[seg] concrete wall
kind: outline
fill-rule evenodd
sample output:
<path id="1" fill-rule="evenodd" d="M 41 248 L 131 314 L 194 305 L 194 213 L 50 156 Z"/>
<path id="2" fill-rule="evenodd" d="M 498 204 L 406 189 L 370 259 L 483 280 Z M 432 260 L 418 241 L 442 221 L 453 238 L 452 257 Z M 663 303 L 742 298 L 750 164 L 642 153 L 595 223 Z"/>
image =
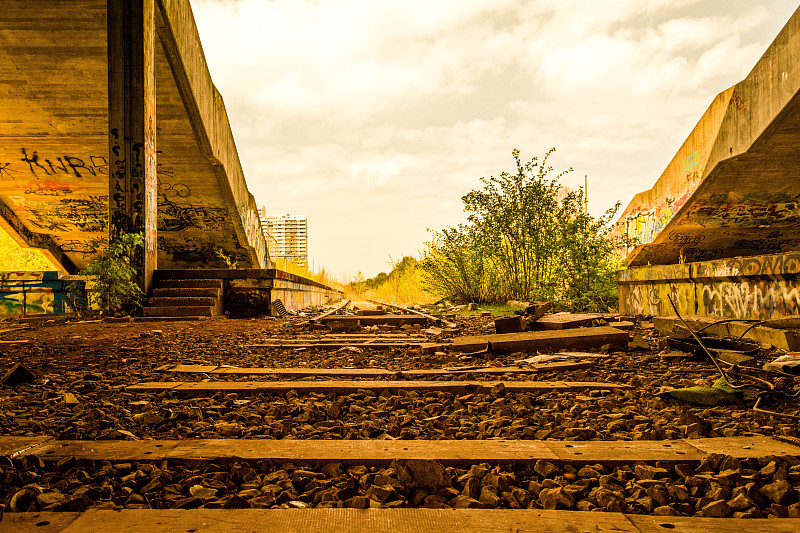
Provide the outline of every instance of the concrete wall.
<path id="1" fill-rule="evenodd" d="M 266 268 L 269 262 L 267 245 L 261 229 L 256 202 L 248 190 L 222 96 L 213 84 L 203 52 L 198 32 L 189 2 L 184 0 L 157 0 L 164 23 L 159 32 L 163 47 L 188 114 L 201 152 L 211 163 L 218 178 L 222 195 L 235 216 L 236 221 L 233 225 L 240 245 L 250 251 L 250 266 Z"/>
<path id="2" fill-rule="evenodd" d="M 800 252 L 740 257 L 692 263 L 631 268 L 617 273 L 620 291 L 620 313 L 632 315 L 674 316 L 674 312 L 668 300 L 671 296 L 683 316 L 696 316 L 766 320 L 775 318 L 800 317 Z"/>

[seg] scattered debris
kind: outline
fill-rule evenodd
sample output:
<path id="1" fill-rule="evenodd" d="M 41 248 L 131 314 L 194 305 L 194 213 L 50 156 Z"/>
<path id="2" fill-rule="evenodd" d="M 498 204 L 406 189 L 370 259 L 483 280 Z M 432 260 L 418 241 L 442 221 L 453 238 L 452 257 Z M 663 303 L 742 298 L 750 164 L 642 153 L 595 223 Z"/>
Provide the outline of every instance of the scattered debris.
<path id="1" fill-rule="evenodd" d="M 0 384 L 11 387 L 15 387 L 21 384 L 33 382 L 36 378 L 36 376 L 20 363 L 16 363 L 0 380 Z"/>
<path id="2" fill-rule="evenodd" d="M 489 343 L 493 352 L 500 353 L 507 353 L 519 351 L 535 351 L 542 352 L 550 350 L 567 349 L 583 349 L 602 346 L 606 344 L 617 345 L 627 345 L 629 341 L 629 333 L 609 326 L 601 326 L 593 328 L 583 328 L 567 330 L 555 330 L 489 335 L 466 336 L 455 339 L 452 345 L 453 351 L 466 352 L 473 352 L 481 349 Z"/>
<path id="3" fill-rule="evenodd" d="M 770 371 L 775 370 L 792 374 L 796 374 L 800 372 L 800 352 L 792 352 L 781 356 L 770 362 L 764 364 L 764 370 Z"/>

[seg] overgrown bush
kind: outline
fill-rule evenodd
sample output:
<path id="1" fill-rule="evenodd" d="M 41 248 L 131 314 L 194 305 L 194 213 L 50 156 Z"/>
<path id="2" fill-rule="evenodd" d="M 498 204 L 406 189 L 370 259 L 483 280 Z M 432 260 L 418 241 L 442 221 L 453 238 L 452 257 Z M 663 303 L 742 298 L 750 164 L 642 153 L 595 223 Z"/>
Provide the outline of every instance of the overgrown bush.
<path id="1" fill-rule="evenodd" d="M 143 246 L 145 240 L 140 232 L 135 234 L 124 234 L 108 243 L 103 239 L 93 241 L 89 244 L 100 251 L 93 260 L 81 271 L 81 275 L 94 277 L 93 283 L 89 292 L 89 299 L 92 304 L 109 313 L 124 312 L 132 314 L 138 313 L 142 306 L 145 297 L 144 293 L 137 283 L 135 270 L 131 264 L 130 258 L 137 247 Z"/>
<path id="2" fill-rule="evenodd" d="M 482 178 L 483 189 L 471 191 L 462 197 L 465 211 L 469 212 L 468 224 L 435 232 L 423 255 L 422 267 L 425 272 L 427 286 L 439 295 L 458 302 L 502 302 L 508 300 L 552 300 L 565 310 L 604 310 L 617 301 L 617 288 L 613 276 L 618 264 L 614 257 L 612 242 L 607 237 L 609 223 L 619 208 L 619 203 L 598 219 L 584 212 L 584 190 L 568 191 L 557 181 L 571 169 L 552 175 L 553 168 L 546 163 L 554 149 L 547 152 L 540 162 L 537 157 L 523 164 L 516 149 L 512 152 L 516 165 L 516 173 L 501 173 L 499 177 Z"/>

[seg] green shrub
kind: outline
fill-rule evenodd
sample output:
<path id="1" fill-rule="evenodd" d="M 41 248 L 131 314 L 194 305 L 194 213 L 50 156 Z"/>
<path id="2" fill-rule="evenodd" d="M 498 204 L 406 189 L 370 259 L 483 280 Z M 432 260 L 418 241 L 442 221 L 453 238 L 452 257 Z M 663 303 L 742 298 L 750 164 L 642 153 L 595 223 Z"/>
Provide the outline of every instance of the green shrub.
<path id="1" fill-rule="evenodd" d="M 145 294 L 136 282 L 136 273 L 130 258 L 137 247 L 143 246 L 145 240 L 140 232 L 135 234 L 123 234 L 108 243 L 103 239 L 92 241 L 90 245 L 99 250 L 99 254 L 81 271 L 81 275 L 90 276 L 94 278 L 88 294 L 91 303 L 108 313 L 124 312 L 134 314 L 139 312 L 143 304 Z"/>

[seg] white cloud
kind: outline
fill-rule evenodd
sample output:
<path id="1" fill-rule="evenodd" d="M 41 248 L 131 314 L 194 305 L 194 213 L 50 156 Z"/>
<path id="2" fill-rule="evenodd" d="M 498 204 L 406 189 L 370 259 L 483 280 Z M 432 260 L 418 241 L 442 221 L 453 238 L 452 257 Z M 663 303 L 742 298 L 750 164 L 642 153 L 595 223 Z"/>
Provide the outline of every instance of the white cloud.
<path id="1" fill-rule="evenodd" d="M 716 2 L 712 0 L 383 0 L 379 2 L 360 0 L 193 0 L 193 7 L 212 75 L 224 97 L 251 192 L 273 212 L 297 212 L 310 216 L 309 248 L 316 264 L 334 272 L 371 275 L 386 268 L 387 257 L 417 252 L 428 237 L 425 229 L 463 221 L 460 196 L 480 184 L 479 177 L 512 169 L 511 149 L 517 147 L 527 159 L 555 146 L 559 149 L 551 161 L 556 168 L 575 167 L 564 182 L 582 186 L 584 173 L 590 176 L 590 208 L 598 214 L 618 199 L 626 202 L 634 193 L 650 187 L 716 93 L 743 78 L 796 7 L 786 0 Z"/>

